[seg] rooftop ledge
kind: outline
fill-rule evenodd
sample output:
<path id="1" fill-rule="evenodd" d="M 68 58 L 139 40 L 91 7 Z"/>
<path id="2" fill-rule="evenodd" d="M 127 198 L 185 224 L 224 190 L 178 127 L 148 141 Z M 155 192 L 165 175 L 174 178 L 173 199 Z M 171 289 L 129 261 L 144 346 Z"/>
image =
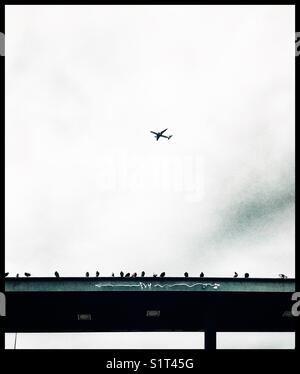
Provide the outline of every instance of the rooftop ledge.
<path id="1" fill-rule="evenodd" d="M 224 278 L 212 277 L 198 278 L 191 277 L 187 278 L 181 277 L 168 277 L 164 278 L 144 277 L 129 278 L 113 277 L 87 277 L 58 277 L 60 278 L 50 277 L 10 278 L 5 278 L 5 292 L 91 292 L 138 291 L 142 292 L 147 291 L 168 291 L 225 292 L 281 292 L 290 293 L 295 292 L 295 279 L 263 278 Z"/>

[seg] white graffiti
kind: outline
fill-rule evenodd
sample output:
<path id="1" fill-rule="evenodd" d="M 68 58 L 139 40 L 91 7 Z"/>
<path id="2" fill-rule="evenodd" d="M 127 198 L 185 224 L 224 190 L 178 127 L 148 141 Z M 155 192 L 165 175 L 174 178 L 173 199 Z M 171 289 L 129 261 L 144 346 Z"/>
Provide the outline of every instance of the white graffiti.
<path id="1" fill-rule="evenodd" d="M 109 283 L 106 283 L 102 284 L 96 284 L 95 286 L 100 288 L 105 287 L 140 287 L 140 285 L 138 284 L 115 284 Z"/>
<path id="2" fill-rule="evenodd" d="M 218 289 L 221 285 L 217 283 L 205 283 L 199 282 L 192 284 L 185 283 L 165 284 L 159 284 L 159 283 L 152 285 L 152 283 L 138 282 L 140 283 L 125 283 L 121 282 L 123 283 L 109 283 L 97 284 L 94 286 L 101 288 L 110 287 L 114 288 L 119 287 L 127 287 L 131 288 L 133 287 L 138 288 L 142 290 L 151 290 L 151 289 L 156 287 L 170 289 L 168 288 L 179 287 L 184 287 L 191 288 L 199 286 L 203 289 L 209 288 Z"/>
<path id="3" fill-rule="evenodd" d="M 146 283 L 140 282 L 137 284 L 127 283 L 123 283 L 123 281 L 121 285 L 121 283 L 115 284 L 111 283 L 97 284 L 95 286 L 100 288 L 105 287 L 137 287 L 141 289 L 141 290 L 150 289 L 151 289 L 152 285 L 151 283 Z"/>
<path id="4" fill-rule="evenodd" d="M 192 284 L 182 283 L 175 283 L 177 284 L 167 285 L 169 284 L 164 285 L 158 284 L 154 285 L 154 287 L 169 288 L 175 287 L 178 286 L 183 286 L 191 288 L 196 286 L 200 286 L 203 288 L 201 289 L 206 289 L 207 287 L 211 287 L 214 289 L 218 289 L 220 286 L 220 284 L 214 283 L 215 284 L 207 283 L 196 283 Z"/>
<path id="5" fill-rule="evenodd" d="M 140 284 L 141 289 L 151 289 L 152 288 L 152 284 L 151 283 L 147 283 L 139 282 Z"/>

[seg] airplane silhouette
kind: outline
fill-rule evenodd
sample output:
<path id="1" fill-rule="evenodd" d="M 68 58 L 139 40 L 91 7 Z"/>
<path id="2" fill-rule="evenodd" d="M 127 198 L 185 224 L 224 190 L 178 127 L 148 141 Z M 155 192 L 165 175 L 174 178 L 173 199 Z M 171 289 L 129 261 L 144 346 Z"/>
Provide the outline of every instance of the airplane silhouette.
<path id="1" fill-rule="evenodd" d="M 173 136 L 172 135 L 168 136 L 163 135 L 164 132 L 168 130 L 166 129 L 162 131 L 157 133 L 158 132 L 149 131 L 154 134 L 155 134 L 156 138 L 157 142 L 161 136 L 162 137 L 169 139 Z"/>

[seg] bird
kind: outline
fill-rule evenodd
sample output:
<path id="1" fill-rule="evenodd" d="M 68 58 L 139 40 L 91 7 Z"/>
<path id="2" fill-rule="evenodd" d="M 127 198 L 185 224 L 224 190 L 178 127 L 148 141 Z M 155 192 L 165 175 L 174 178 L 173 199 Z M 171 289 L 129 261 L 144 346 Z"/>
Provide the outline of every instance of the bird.
<path id="1" fill-rule="evenodd" d="M 121 270 L 120 275 L 121 278 L 124 277 L 124 272 L 122 271 Z"/>
<path id="2" fill-rule="evenodd" d="M 279 274 L 279 277 L 283 279 L 289 278 L 284 274 Z"/>
<path id="3" fill-rule="evenodd" d="M 9 272 L 6 272 L 5 275 L 6 278 L 9 274 Z"/>
<path id="4" fill-rule="evenodd" d="M 130 277 L 130 273 L 128 273 L 124 276 L 126 277 Z"/>
<path id="5" fill-rule="evenodd" d="M 135 278 L 137 277 L 137 273 L 136 272 L 132 274 L 132 277 Z"/>
<path id="6" fill-rule="evenodd" d="M 89 277 L 89 272 L 86 272 L 86 277 Z"/>
<path id="7" fill-rule="evenodd" d="M 155 277 L 156 279 L 157 275 L 156 273 L 155 273 L 153 273 L 153 277 Z"/>
<path id="8" fill-rule="evenodd" d="M 112 275 L 113 278 L 115 276 L 113 272 Z"/>
<path id="9" fill-rule="evenodd" d="M 26 277 L 30 277 L 32 275 L 29 273 L 25 272 L 24 274 Z"/>
<path id="10" fill-rule="evenodd" d="M 143 270 L 141 273 L 141 277 L 144 277 L 145 276 L 145 272 Z"/>
<path id="11" fill-rule="evenodd" d="M 16 276 L 16 278 L 19 278 L 19 273 L 17 273 Z"/>
<path id="12" fill-rule="evenodd" d="M 249 278 L 249 273 L 245 273 L 245 278 Z"/>
<path id="13" fill-rule="evenodd" d="M 190 275 L 186 272 L 184 274 L 185 279 L 186 278 Z"/>
<path id="14" fill-rule="evenodd" d="M 234 274 L 234 278 L 237 278 L 238 277 L 238 273 L 236 271 Z"/>
<path id="15" fill-rule="evenodd" d="M 55 273 L 54 273 L 56 278 L 59 278 L 59 274 L 56 270 Z"/>
<path id="16" fill-rule="evenodd" d="M 204 277 L 204 273 L 202 271 L 200 274 L 201 279 L 202 278 Z"/>
<path id="17" fill-rule="evenodd" d="M 100 274 L 99 271 L 96 271 L 96 277 L 99 277 Z"/>
<path id="18" fill-rule="evenodd" d="M 162 272 L 160 275 L 161 278 L 165 277 L 165 272 Z"/>

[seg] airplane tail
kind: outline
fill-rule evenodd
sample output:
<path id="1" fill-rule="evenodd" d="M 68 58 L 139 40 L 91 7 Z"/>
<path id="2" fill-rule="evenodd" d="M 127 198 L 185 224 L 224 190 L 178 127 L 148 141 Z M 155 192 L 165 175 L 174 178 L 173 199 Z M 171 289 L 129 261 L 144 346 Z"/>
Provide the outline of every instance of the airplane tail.
<path id="1" fill-rule="evenodd" d="M 168 139 L 169 139 L 174 135 L 170 135 L 169 137 L 168 135 Z"/>

